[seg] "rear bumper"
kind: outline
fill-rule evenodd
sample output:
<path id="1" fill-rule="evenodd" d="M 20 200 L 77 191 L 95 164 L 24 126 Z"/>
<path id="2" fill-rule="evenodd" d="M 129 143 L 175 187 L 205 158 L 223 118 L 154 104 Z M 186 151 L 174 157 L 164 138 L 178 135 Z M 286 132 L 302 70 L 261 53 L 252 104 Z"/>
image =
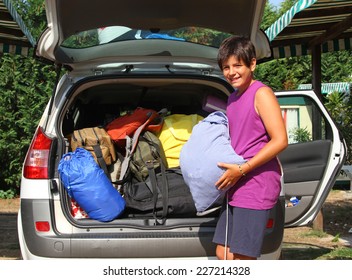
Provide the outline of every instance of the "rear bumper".
<path id="1" fill-rule="evenodd" d="M 177 228 L 165 230 L 161 229 L 153 230 L 140 230 L 128 228 L 88 228 L 76 230 L 72 229 L 72 233 L 61 233 L 56 230 L 51 213 L 51 208 L 48 201 L 42 200 L 21 200 L 21 206 L 19 224 L 19 233 L 24 237 L 21 246 L 24 255 L 28 252 L 34 256 L 48 258 L 143 258 L 198 257 L 207 257 L 213 255 L 215 251 L 215 244 L 212 243 L 213 232 L 213 228 L 205 226 Z M 49 221 L 50 225 L 50 230 L 46 232 L 37 232 L 34 224 L 38 221 Z"/>
<path id="2" fill-rule="evenodd" d="M 207 259 L 215 257 L 215 245 L 212 241 L 214 230 L 214 223 L 206 223 L 195 226 L 187 226 L 170 228 L 142 229 L 118 226 L 114 227 L 109 226 L 93 227 L 77 228 L 72 225 L 70 232 L 61 233 L 55 227 L 53 208 L 48 200 L 42 200 L 22 199 L 18 223 L 21 252 L 24 259 L 32 259 L 51 258 L 55 259 L 68 258 L 203 258 Z M 283 232 L 277 224 L 273 229 L 269 230 L 264 242 L 261 259 L 269 259 L 276 258 L 280 255 Z M 50 225 L 50 230 L 46 232 L 38 232 L 35 227 L 36 221 L 48 221 Z"/>

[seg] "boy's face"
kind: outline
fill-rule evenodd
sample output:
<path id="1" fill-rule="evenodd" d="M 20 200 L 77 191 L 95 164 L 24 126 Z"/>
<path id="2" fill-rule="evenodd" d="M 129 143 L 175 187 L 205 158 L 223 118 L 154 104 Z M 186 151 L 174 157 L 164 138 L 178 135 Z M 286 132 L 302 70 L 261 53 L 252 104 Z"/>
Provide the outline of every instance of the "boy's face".
<path id="1" fill-rule="evenodd" d="M 256 59 L 252 59 L 251 63 L 250 63 L 249 67 L 241 60 L 240 60 L 236 57 L 232 55 L 232 56 L 229 57 L 227 61 L 224 61 L 222 69 L 224 77 L 234 88 L 238 89 L 240 93 L 241 93 L 248 88 L 252 81 L 252 74 L 256 67 Z"/>

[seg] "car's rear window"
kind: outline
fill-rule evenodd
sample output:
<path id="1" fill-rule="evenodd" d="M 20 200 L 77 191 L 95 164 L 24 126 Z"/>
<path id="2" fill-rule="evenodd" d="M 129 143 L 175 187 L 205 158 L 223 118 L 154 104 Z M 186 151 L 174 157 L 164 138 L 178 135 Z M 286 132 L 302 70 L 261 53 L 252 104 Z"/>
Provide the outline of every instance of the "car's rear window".
<path id="1" fill-rule="evenodd" d="M 132 40 L 145 40 L 158 39 L 171 40 L 184 41 L 215 47 L 219 47 L 220 43 L 227 37 L 231 35 L 226 33 L 199 27 L 188 27 L 172 30 L 138 30 L 123 26 L 110 26 L 81 32 L 66 39 L 62 44 L 63 47 L 70 48 L 78 48 L 76 49 L 91 47 L 98 45 L 121 41 Z"/>

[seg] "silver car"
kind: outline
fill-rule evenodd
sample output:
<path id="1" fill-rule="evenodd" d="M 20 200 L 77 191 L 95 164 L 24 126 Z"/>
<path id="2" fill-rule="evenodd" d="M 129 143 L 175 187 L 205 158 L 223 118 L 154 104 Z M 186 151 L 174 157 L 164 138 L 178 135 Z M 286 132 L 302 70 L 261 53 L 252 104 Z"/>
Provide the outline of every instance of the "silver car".
<path id="1" fill-rule="evenodd" d="M 256 46 L 258 62 L 264 61 L 271 58 L 271 48 L 266 36 L 259 28 L 265 4 L 264 0 L 211 1 L 203 0 L 165 2 L 157 0 L 149 1 L 89 1 L 45 0 L 48 26 L 39 40 L 36 51 L 38 58 L 51 62 L 67 70 L 58 83 L 39 123 L 24 163 L 21 185 L 21 204 L 18 217 L 18 235 L 23 259 L 62 258 L 199 258 L 210 259 L 215 258 L 215 246 L 212 239 L 218 215 L 217 210 L 204 216 L 168 217 L 163 225 L 155 225 L 151 216 L 130 217 L 122 216 L 110 222 L 101 222 L 87 218 L 77 218 L 72 213 L 70 199 L 59 177 L 58 168 L 59 161 L 70 148 L 66 135 L 77 129 L 101 125 L 124 108 L 140 106 L 157 110 L 166 107 L 172 113 L 207 115 L 204 105 L 207 96 L 213 96 L 224 103 L 233 90 L 223 78 L 216 61 L 218 46 L 225 37 L 235 34 L 248 35 Z M 270 217 L 260 259 L 280 259 L 284 228 L 307 225 L 312 222 L 321 208 L 338 175 L 346 155 L 346 148 L 340 133 L 320 100 L 312 90 L 276 92 L 285 121 L 290 143 L 288 148 L 279 156 L 284 172 L 281 196 Z M 300 131 L 307 137 L 297 137 Z"/>

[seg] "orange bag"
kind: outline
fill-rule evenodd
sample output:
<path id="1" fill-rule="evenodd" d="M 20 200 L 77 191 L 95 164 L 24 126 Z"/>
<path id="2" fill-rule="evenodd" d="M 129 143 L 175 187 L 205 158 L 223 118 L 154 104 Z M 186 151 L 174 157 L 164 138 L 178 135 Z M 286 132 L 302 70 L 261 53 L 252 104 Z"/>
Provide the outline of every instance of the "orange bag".
<path id="1" fill-rule="evenodd" d="M 156 132 L 161 129 L 162 121 L 159 113 L 154 110 L 138 107 L 132 112 L 117 118 L 108 124 L 107 124 L 105 128 L 107 132 L 113 141 L 120 147 L 124 148 L 126 141 L 126 136 L 131 137 L 137 129 L 143 125 L 143 129 L 150 130 L 148 131 Z"/>

